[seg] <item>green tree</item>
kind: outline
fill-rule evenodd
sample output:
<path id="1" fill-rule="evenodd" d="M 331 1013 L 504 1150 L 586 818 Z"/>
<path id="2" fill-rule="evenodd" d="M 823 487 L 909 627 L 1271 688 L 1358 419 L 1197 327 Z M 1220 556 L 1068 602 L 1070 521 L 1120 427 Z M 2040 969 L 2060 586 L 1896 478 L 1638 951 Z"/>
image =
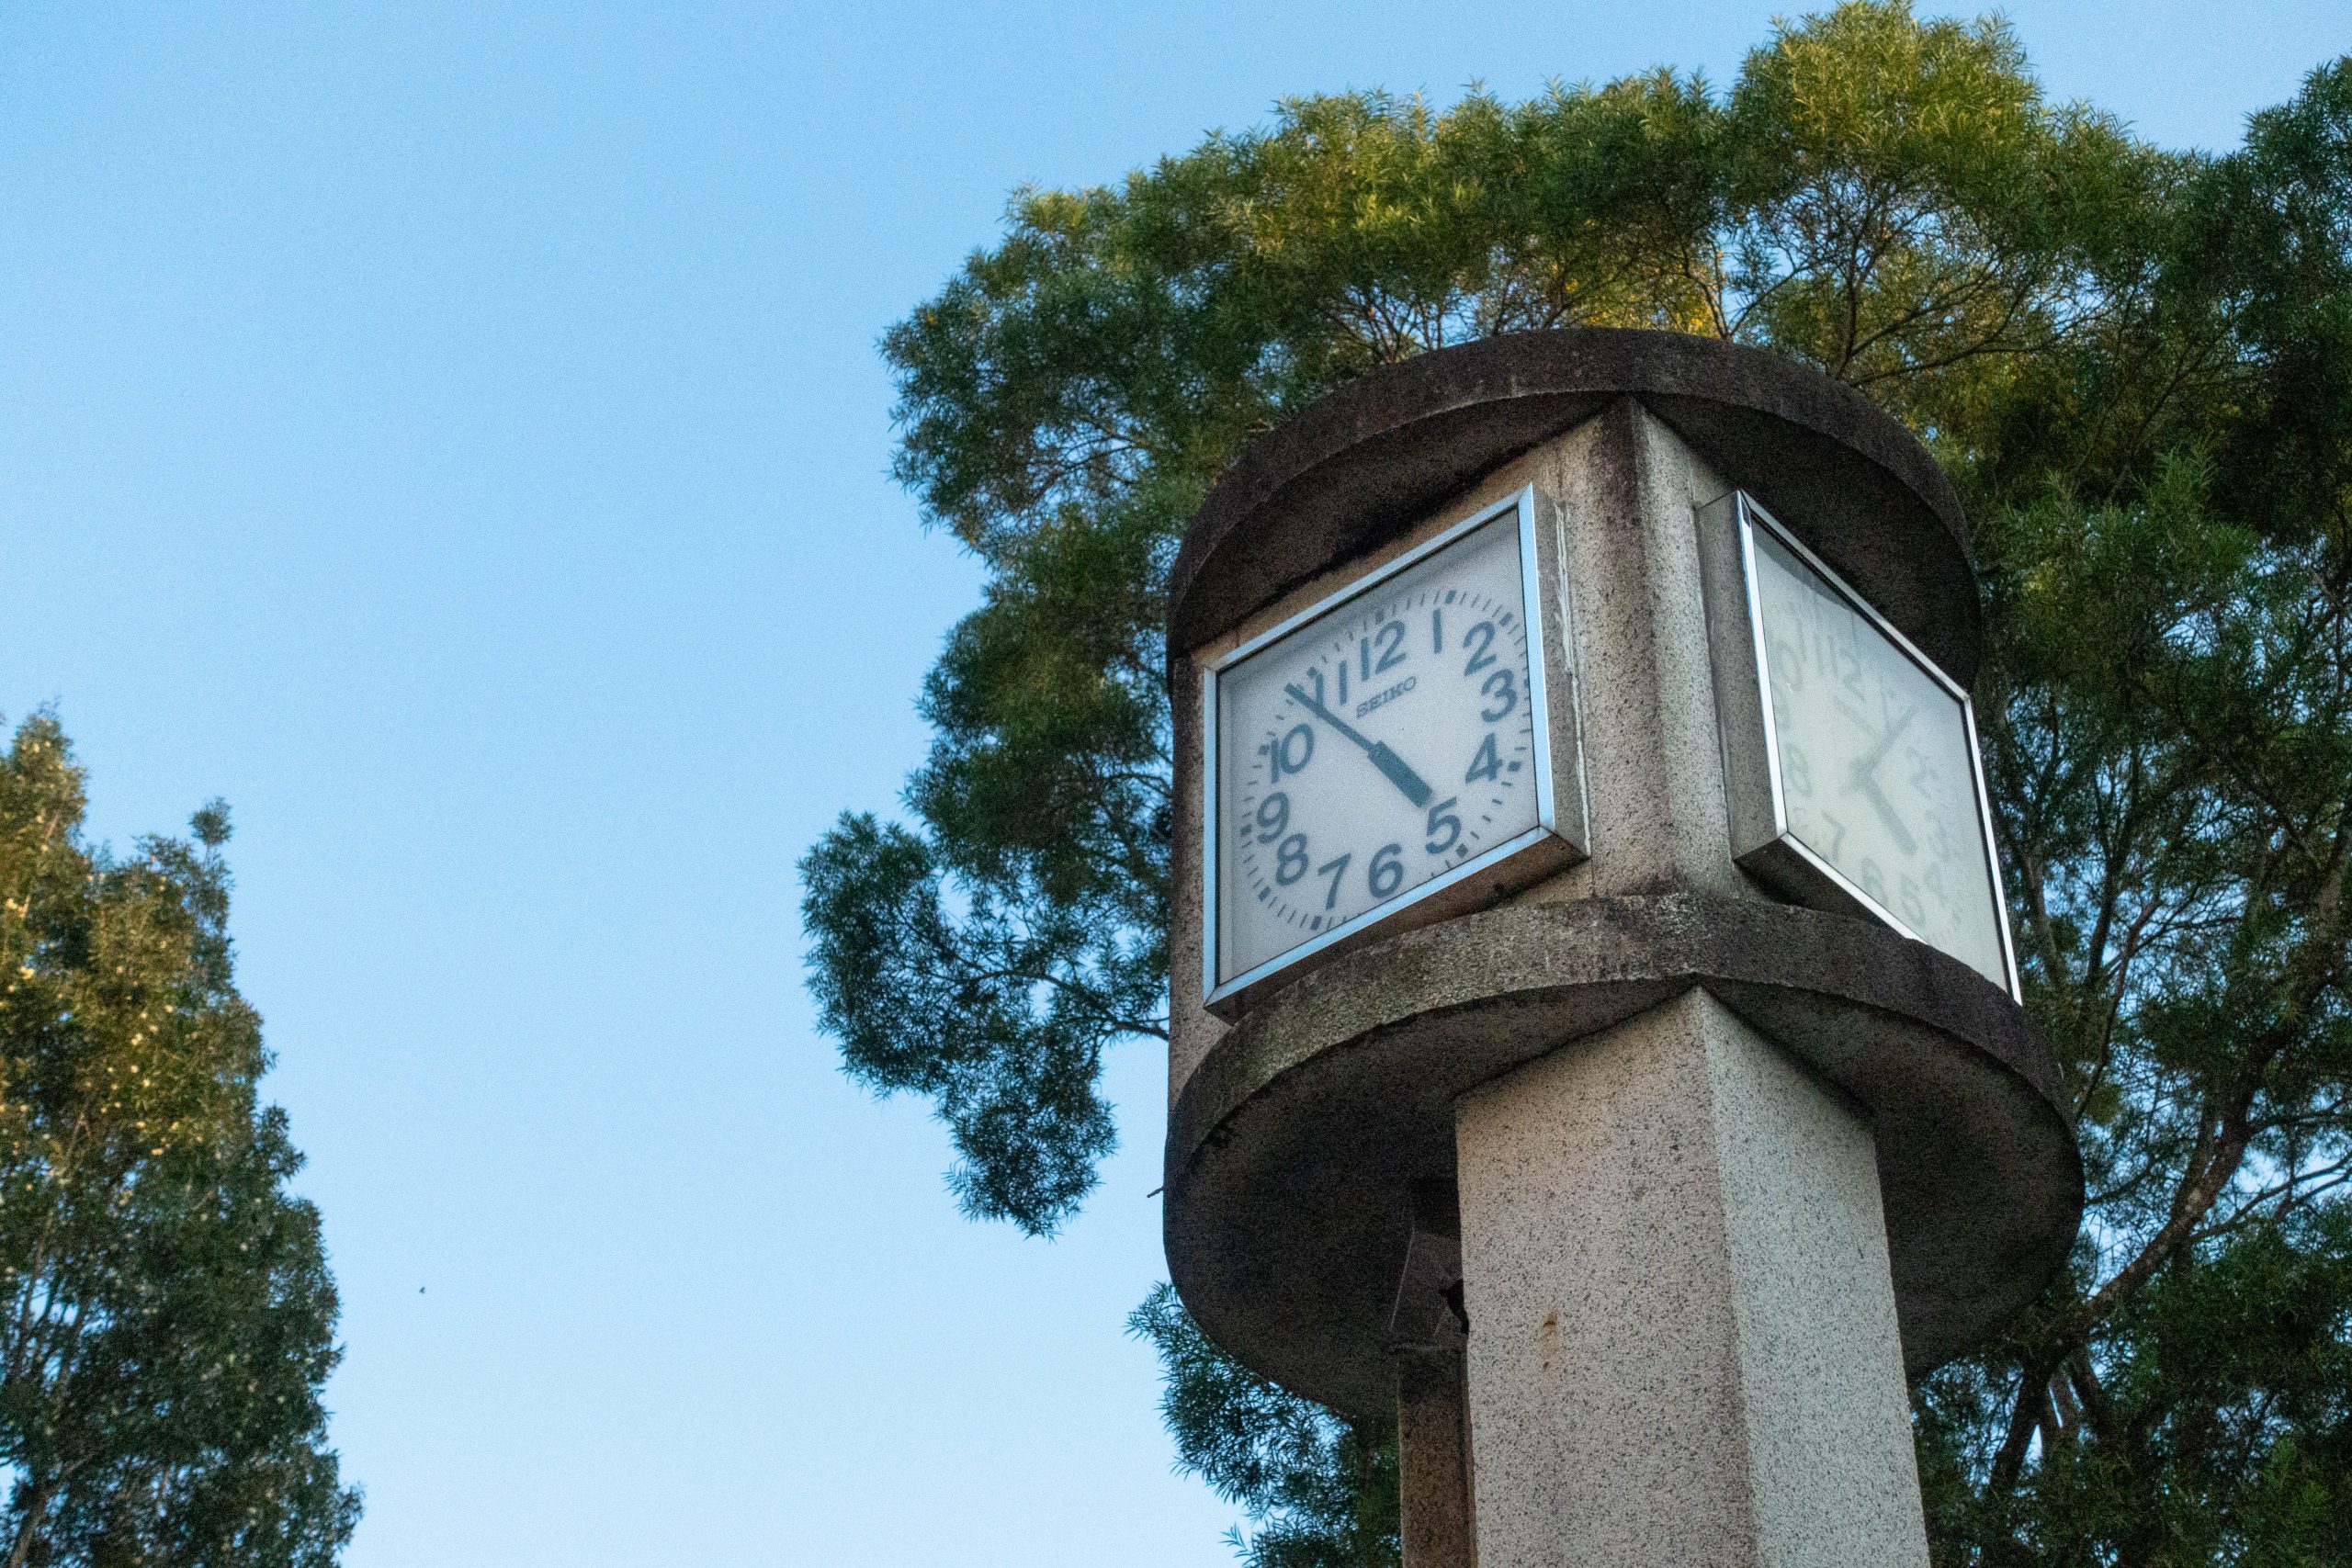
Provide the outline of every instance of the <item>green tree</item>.
<path id="1" fill-rule="evenodd" d="M 2048 103 L 2003 24 L 1925 19 L 1883 0 L 1781 24 L 1724 91 L 1667 71 L 1508 104 L 1476 91 L 1446 111 L 1372 93 L 1286 102 L 1266 130 L 1216 136 L 1111 188 L 1020 193 L 1004 233 L 885 339 L 901 393 L 899 475 L 989 570 L 985 601 L 955 632 L 922 699 L 937 735 L 897 823 L 848 815 L 805 861 L 812 982 L 849 1070 L 878 1090 L 928 1094 L 955 1130 L 967 1208 L 1046 1234 L 1083 1199 L 1111 1134 L 1096 1073 L 1113 1044 L 1161 1037 L 1169 732 L 1159 639 L 1165 571 L 1185 519 L 1247 437 L 1352 375 L 1461 338 L 1581 324 L 1661 326 L 1758 344 L 1863 389 L 1926 439 L 1966 499 L 1987 592 L 1990 649 L 1977 692 L 2029 999 L 2069 1078 L 2090 1171 L 2091 1208 L 2072 1268 L 2006 1337 L 1916 1390 L 1916 1425 L 1939 1563 L 2312 1563 L 2352 1561 L 2352 1105 L 2345 873 L 2352 818 L 2352 60 L 2324 66 L 2223 157 L 2161 152 L 2089 107 Z M 1379 1442 L 1222 1364 L 1163 1296 L 1134 1319 L 1161 1350 L 1180 1458 L 1264 1524 L 1247 1548 L 1258 1562 L 1393 1562 L 1364 1491 L 1393 1485 Z"/>
<path id="2" fill-rule="evenodd" d="M 336 1306 L 313 1208 L 286 1190 L 299 1163 L 281 1110 L 259 1104 L 255 1087 L 268 1063 L 256 1016 L 234 988 L 228 927 L 227 812 L 216 803 L 194 816 L 191 840 L 148 838 L 124 861 L 83 842 L 84 778 L 56 722 L 43 715 L 20 726 L 0 767 L 0 1451 L 13 1481 L 0 1530 L 6 1568 L 164 1563 L 249 1568 L 330 1564 L 356 1523 L 358 1496 L 340 1483 L 319 1394 L 339 1355 L 332 1338 Z"/>

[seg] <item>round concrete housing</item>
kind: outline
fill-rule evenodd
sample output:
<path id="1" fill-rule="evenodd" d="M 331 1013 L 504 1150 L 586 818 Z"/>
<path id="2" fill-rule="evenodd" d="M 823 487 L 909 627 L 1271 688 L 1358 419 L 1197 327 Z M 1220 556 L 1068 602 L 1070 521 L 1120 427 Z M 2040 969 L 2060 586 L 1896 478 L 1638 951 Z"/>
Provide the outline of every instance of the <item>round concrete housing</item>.
<path id="1" fill-rule="evenodd" d="M 1909 432 L 1853 389 L 1759 350 L 1681 333 L 1617 329 L 1582 329 L 1500 336 L 1436 351 L 1350 382 L 1251 444 L 1223 476 L 1188 526 L 1170 576 L 1170 667 L 1296 584 L 1370 551 L 1484 474 L 1630 395 L 1736 478 L 1963 686 L 1973 682 L 1982 620 L 1962 511 L 1944 473 Z"/>
<path id="2" fill-rule="evenodd" d="M 1248 630 L 1335 570 L 1381 551 L 1510 465 L 1601 417 L 1662 424 L 1708 474 L 1753 493 L 1956 681 L 1973 679 L 1982 624 L 1960 509 L 1939 468 L 1910 434 L 1850 389 L 1763 353 L 1682 334 L 1589 329 L 1499 338 L 1429 354 L 1344 387 L 1251 446 L 1221 480 L 1189 527 L 1173 570 L 1168 634 L 1178 728 L 1170 1102 L 1164 1224 L 1172 1280 L 1204 1328 L 1254 1368 L 1292 1389 L 1363 1416 L 1394 1408 L 1389 1318 L 1420 1197 L 1453 1176 L 1454 1102 L 1468 1091 L 1696 987 L 1709 992 L 1858 1111 L 1872 1133 L 1905 1361 L 1916 1373 L 1975 1345 L 2039 1293 L 2067 1256 L 2084 1201 L 2079 1155 L 2047 1045 L 2007 993 L 1953 959 L 1865 919 L 1789 906 L 1733 868 L 1727 846 L 1692 831 L 1676 859 L 1630 855 L 1612 870 L 1609 811 L 1596 812 L 1590 864 L 1498 907 L 1442 919 L 1306 971 L 1229 1025 L 1204 1012 L 1186 954 L 1200 951 L 1198 801 L 1204 786 L 1193 656 Z M 1621 501 L 1666 518 L 1651 536 L 1671 540 L 1689 502 L 1636 495 L 1617 474 L 1566 508 L 1572 530 L 1604 535 Z M 1648 765 L 1702 774 L 1713 759 L 1686 747 Z M 1645 609 L 1653 643 L 1689 639 L 1672 614 Z M 1674 576 L 1650 560 L 1645 584 Z"/>

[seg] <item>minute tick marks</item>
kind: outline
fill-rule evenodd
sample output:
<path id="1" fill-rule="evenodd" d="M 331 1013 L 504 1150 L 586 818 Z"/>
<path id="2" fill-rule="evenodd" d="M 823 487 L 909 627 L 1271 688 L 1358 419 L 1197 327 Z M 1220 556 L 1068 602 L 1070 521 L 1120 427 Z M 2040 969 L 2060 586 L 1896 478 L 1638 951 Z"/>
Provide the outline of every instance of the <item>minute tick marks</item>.
<path id="1" fill-rule="evenodd" d="M 1320 933 L 1381 909 L 1535 827 L 1536 692 L 1522 602 L 1521 534 L 1514 513 L 1504 513 L 1384 584 L 1220 672 L 1217 695 L 1220 755 L 1232 760 L 1219 782 L 1221 832 L 1238 874 L 1219 904 L 1219 968 L 1227 975 L 1251 970 Z M 1241 894 L 1243 886 L 1265 889 L 1261 899 Z"/>

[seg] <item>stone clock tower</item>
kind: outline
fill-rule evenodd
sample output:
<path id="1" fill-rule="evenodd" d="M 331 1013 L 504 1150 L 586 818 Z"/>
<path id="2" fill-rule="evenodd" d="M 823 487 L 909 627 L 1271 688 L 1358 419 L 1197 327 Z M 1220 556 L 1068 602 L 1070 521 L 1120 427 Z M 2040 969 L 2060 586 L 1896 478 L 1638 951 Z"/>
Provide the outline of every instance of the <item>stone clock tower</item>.
<path id="1" fill-rule="evenodd" d="M 2039 1293 L 2072 1246 L 2082 1202 L 2082 1169 L 2048 1050 L 2021 1010 L 1970 704 L 1981 619 L 1958 503 L 1925 449 L 1859 395 L 1765 354 L 1680 334 L 1593 330 L 1500 338 L 1433 353 L 1350 384 L 1248 448 L 1194 517 L 1172 572 L 1169 649 L 1177 731 L 1166 1239 L 1172 1279 L 1204 1330 L 1263 1375 L 1344 1411 L 1400 1418 L 1408 1563 L 1542 1568 L 1925 1565 L 1905 1380 L 1978 1343 Z"/>

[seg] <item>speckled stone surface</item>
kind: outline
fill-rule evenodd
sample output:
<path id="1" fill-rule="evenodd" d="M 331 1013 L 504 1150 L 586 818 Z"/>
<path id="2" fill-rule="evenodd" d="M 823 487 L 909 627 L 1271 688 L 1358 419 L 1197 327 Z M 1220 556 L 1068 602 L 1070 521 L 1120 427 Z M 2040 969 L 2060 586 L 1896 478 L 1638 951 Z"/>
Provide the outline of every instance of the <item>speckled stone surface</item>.
<path id="1" fill-rule="evenodd" d="M 1693 510 L 1729 488 L 1704 460 L 1635 400 L 1621 398 L 1546 450 L 1570 529 L 1568 547 L 1586 749 L 1587 796 L 1593 844 L 1591 893 L 1605 896 L 1699 889 L 1724 897 L 1759 897 L 1730 859 Z"/>
<path id="2" fill-rule="evenodd" d="M 1685 333 L 1588 327 L 1498 336 L 1427 353 L 1351 381 L 1251 444 L 1221 479 L 1189 526 L 1170 577 L 1170 665 L 1312 575 L 1363 556 L 1517 456 L 1577 426 L 1624 395 L 1636 398 L 1717 468 L 1753 493 L 1960 682 L 1973 681 L 1982 626 L 1962 514 L 1947 479 L 1918 441 L 1860 392 L 1768 352 Z"/>
<path id="3" fill-rule="evenodd" d="M 1252 1367 L 1286 1386 L 1361 1416 L 1385 1413 L 1394 1395 L 1386 1330 L 1409 1239 L 1416 1186 L 1455 1178 L 1454 1103 L 1467 1092 L 1693 990 L 1705 990 L 1870 1115 L 1905 1361 L 1915 1373 L 1968 1349 L 2034 1297 L 2067 1255 L 2082 1207 L 2082 1168 L 2045 1044 L 2007 995 L 1961 963 L 1872 922 L 1771 902 L 1679 895 L 1517 903 L 1406 934 L 1326 966 L 1251 1014 L 1214 1049 L 1171 1110 L 1163 1229 L 1171 1277 L 1204 1328 Z"/>
<path id="4" fill-rule="evenodd" d="M 1472 1448 L 1464 1364 L 1464 1338 L 1448 1315 L 1443 1342 L 1401 1353 L 1397 1359 L 1397 1414 L 1400 1476 L 1400 1532 L 1403 1561 L 1411 1568 L 1475 1568 L 1478 1561 L 1474 1517 Z"/>
<path id="5" fill-rule="evenodd" d="M 1489 1568 L 1922 1568 L 1927 1555 L 1870 1135 L 1859 1115 L 1713 998 L 1695 991 L 1524 1067 L 1461 1100 L 1458 1124 L 1479 1559 Z"/>

